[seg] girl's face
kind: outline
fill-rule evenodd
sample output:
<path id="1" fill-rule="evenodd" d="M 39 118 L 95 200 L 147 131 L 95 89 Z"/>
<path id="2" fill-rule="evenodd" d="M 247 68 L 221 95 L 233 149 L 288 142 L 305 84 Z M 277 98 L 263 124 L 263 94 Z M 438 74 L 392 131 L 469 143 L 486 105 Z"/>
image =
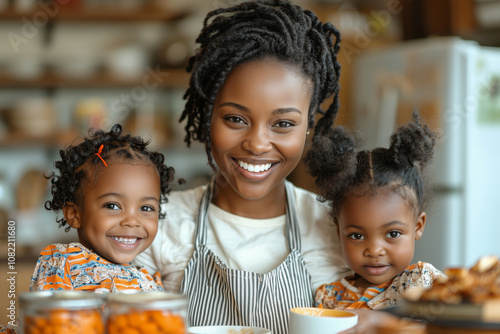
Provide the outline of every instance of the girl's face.
<path id="1" fill-rule="evenodd" d="M 254 61 L 240 65 L 230 74 L 219 92 L 214 105 L 211 123 L 211 146 L 213 157 L 222 175 L 230 186 L 218 189 L 221 196 L 235 196 L 246 199 L 272 198 L 277 193 L 272 193 L 294 169 L 300 160 L 304 149 L 308 122 L 308 114 L 311 98 L 309 81 L 294 68 L 281 62 L 267 59 Z"/>
<path id="2" fill-rule="evenodd" d="M 379 189 L 376 195 L 372 196 L 368 194 L 362 197 L 350 196 L 342 206 L 338 218 L 338 230 L 343 252 L 349 267 L 363 278 L 359 285 L 378 285 L 389 281 L 399 274 L 411 263 L 414 253 L 414 244 L 422 235 L 425 225 L 426 216 L 423 212 L 416 218 L 414 209 L 397 194 Z"/>
<path id="3" fill-rule="evenodd" d="M 108 163 L 108 167 L 102 167 L 95 182 L 91 181 L 83 185 L 83 199 L 81 205 L 69 205 L 64 208 L 65 217 L 69 224 L 78 230 L 79 241 L 85 246 L 110 261 L 119 264 L 131 262 L 134 258 L 151 244 L 157 232 L 160 202 L 160 177 L 154 165 L 122 163 Z"/>

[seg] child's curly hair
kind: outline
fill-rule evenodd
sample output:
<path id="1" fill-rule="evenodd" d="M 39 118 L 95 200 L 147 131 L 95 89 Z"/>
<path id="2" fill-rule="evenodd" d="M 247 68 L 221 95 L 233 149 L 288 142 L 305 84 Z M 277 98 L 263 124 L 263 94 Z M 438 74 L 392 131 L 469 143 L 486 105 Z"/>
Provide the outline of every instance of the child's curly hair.
<path id="1" fill-rule="evenodd" d="M 192 73 L 188 89 L 183 97 L 187 100 L 180 121 L 187 120 L 185 141 L 189 146 L 192 141 L 204 142 L 209 164 L 215 169 L 212 159 L 210 141 L 211 115 L 217 94 L 230 73 L 238 66 L 247 62 L 268 58 L 275 59 L 295 67 L 307 78 L 311 80 L 311 101 L 309 109 L 309 128 L 314 127 L 315 115 L 319 113 L 324 115 L 316 125 L 315 135 L 319 135 L 324 129 L 331 127 L 337 114 L 339 105 L 338 97 L 340 86 L 339 82 L 340 66 L 337 57 L 340 46 L 340 32 L 330 23 L 321 23 L 315 14 L 298 6 L 290 4 L 288 0 L 255 0 L 231 7 L 214 10 L 206 16 L 202 30 L 196 41 L 200 45 L 195 55 L 190 58 L 187 71 Z M 325 112 L 321 110 L 321 103 L 333 94 L 333 101 Z"/>
<path id="2" fill-rule="evenodd" d="M 357 152 L 355 138 L 347 129 L 340 127 L 336 127 L 314 140 L 311 148 L 306 155 L 305 160 L 309 167 L 312 176 L 316 177 L 316 183 L 321 191 L 322 199 L 331 204 L 333 217 L 336 223 L 342 205 L 349 196 L 362 196 L 370 192 L 376 192 L 379 187 L 389 187 L 389 190 L 397 192 L 410 205 L 419 213 L 423 211 L 426 198 L 424 190 L 424 184 L 421 174 L 422 170 L 431 162 L 437 134 L 422 122 L 417 111 L 412 113 L 412 123 L 401 127 L 390 137 L 390 147 Z"/>
<path id="3" fill-rule="evenodd" d="M 52 199 L 45 202 L 45 209 L 57 212 L 63 208 L 68 202 L 80 205 L 83 198 L 82 184 L 90 180 L 91 176 L 95 177 L 98 168 L 104 167 L 104 163 L 97 154 L 102 144 L 103 148 L 100 155 L 104 161 L 140 161 L 153 164 L 159 173 L 161 185 L 160 203 L 166 203 L 167 196 L 171 189 L 170 184 L 174 177 L 174 168 L 165 166 L 163 154 L 148 150 L 149 141 L 145 141 L 139 137 L 135 137 L 129 134 L 123 134 L 122 125 L 115 124 L 108 133 L 102 130 L 89 130 L 89 137 L 85 138 L 83 142 L 60 151 L 61 160 L 55 162 L 55 167 L 59 172 L 59 176 L 55 172 L 45 177 L 51 180 L 51 189 Z M 57 220 L 61 228 L 68 224 L 63 216 Z M 159 219 L 164 218 L 165 214 L 161 212 L 160 205 Z M 69 225 L 66 230 L 70 229 Z"/>

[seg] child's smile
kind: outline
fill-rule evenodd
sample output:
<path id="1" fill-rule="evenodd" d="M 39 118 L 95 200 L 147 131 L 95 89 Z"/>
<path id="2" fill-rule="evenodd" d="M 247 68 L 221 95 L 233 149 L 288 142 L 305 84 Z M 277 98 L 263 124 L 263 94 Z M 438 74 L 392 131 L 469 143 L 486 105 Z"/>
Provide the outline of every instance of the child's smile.
<path id="1" fill-rule="evenodd" d="M 111 239 L 116 242 L 117 246 L 122 248 L 125 250 L 130 250 L 135 249 L 144 238 L 132 237 L 122 237 L 110 236 Z"/>
<path id="2" fill-rule="evenodd" d="M 411 264 L 414 252 L 414 242 L 421 237 L 425 223 L 425 214 L 416 217 L 414 210 L 401 196 L 387 189 L 381 188 L 373 195 L 368 194 L 360 197 L 350 196 L 342 205 L 338 219 L 340 239 L 347 263 L 352 270 L 363 278 L 356 285 L 362 286 L 379 285 L 391 280 Z"/>

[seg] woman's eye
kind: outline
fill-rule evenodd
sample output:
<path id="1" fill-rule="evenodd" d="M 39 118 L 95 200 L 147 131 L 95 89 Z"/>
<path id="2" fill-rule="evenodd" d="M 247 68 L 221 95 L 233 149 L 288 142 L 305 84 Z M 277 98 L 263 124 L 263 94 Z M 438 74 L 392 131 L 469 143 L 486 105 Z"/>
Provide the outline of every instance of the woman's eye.
<path id="1" fill-rule="evenodd" d="M 293 122 L 287 121 L 280 121 L 276 123 L 275 122 L 275 126 L 281 128 L 286 128 L 291 127 L 295 125 Z"/>
<path id="2" fill-rule="evenodd" d="M 354 240 L 362 240 L 364 239 L 363 235 L 362 235 L 358 233 L 352 233 L 348 235 L 348 237 Z"/>
<path id="3" fill-rule="evenodd" d="M 107 203 L 102 206 L 108 209 L 115 210 L 117 210 L 121 208 L 117 205 L 119 204 L 113 203 Z"/>
<path id="4" fill-rule="evenodd" d="M 401 232 L 397 231 L 391 231 L 387 233 L 386 237 L 391 238 L 396 238 L 400 236 L 401 234 Z"/>
<path id="5" fill-rule="evenodd" d="M 225 120 L 232 123 L 243 124 L 245 123 L 244 119 L 242 117 L 236 116 L 227 116 L 223 118 L 225 119 Z"/>

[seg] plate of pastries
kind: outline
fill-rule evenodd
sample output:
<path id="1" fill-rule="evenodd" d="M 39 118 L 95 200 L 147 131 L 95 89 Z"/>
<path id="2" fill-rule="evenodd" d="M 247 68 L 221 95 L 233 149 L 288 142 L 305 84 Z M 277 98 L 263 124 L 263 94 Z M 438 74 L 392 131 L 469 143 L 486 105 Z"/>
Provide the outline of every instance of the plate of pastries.
<path id="1" fill-rule="evenodd" d="M 432 287 L 410 289 L 405 295 L 402 303 L 391 311 L 401 316 L 410 318 L 423 320 L 429 323 L 436 323 L 442 325 L 448 325 L 473 328 L 500 329 L 500 260 L 496 255 L 481 257 L 471 268 L 461 267 L 446 268 L 443 272 L 446 276 L 436 280 Z"/>

